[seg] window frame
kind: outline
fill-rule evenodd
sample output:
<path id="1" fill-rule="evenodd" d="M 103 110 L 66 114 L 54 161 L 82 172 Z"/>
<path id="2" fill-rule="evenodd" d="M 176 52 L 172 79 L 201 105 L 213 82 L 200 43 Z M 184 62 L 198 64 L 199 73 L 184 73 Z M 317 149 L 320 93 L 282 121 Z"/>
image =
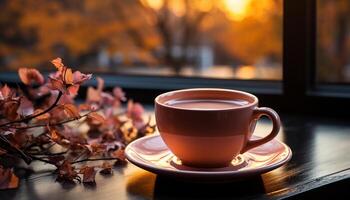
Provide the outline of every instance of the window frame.
<path id="1" fill-rule="evenodd" d="M 350 111 L 350 88 L 346 86 L 348 84 L 317 84 L 316 79 L 316 56 L 317 24 L 317 0 L 308 0 L 302 1 L 288 0 L 284 0 L 283 7 L 283 83 L 283 98 L 284 104 L 292 104 L 283 106 L 286 110 L 291 111 L 293 110 L 300 113 L 321 114 L 333 116 L 349 116 L 347 111 Z"/>
<path id="2" fill-rule="evenodd" d="M 136 100 L 148 103 L 152 103 L 155 96 L 165 91 L 177 89 L 199 87 L 217 87 L 242 90 L 255 94 L 259 97 L 260 105 L 272 107 L 278 111 L 291 113 L 314 114 L 319 114 L 333 116 L 348 116 L 347 111 L 350 111 L 350 87 L 339 85 L 316 85 L 316 52 L 317 0 L 305 0 L 301 1 L 291 0 L 283 0 L 283 63 L 282 65 L 283 77 L 282 81 L 260 80 L 215 79 L 209 78 L 187 77 L 167 77 L 155 76 L 111 74 L 95 74 L 105 79 L 105 86 L 110 87 L 117 85 L 124 88 L 129 96 Z M 2 72 L 0 75 L 0 82 L 5 82 L 14 84 L 19 81 L 16 72 Z M 84 86 L 95 85 L 97 81 L 92 81 Z M 82 87 L 82 95 L 85 95 L 86 87 Z"/>

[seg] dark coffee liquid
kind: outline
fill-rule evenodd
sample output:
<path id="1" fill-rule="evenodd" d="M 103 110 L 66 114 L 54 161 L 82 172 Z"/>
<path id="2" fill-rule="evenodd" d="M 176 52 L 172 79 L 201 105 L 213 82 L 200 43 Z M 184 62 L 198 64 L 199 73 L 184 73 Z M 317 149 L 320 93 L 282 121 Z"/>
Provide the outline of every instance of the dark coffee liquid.
<path id="1" fill-rule="evenodd" d="M 250 102 L 243 100 L 237 99 L 233 100 L 229 100 L 211 99 L 188 99 L 184 100 L 171 100 L 166 102 L 165 104 L 171 106 L 179 108 L 189 109 L 200 110 L 216 110 L 234 108 L 243 106 L 248 104 Z"/>

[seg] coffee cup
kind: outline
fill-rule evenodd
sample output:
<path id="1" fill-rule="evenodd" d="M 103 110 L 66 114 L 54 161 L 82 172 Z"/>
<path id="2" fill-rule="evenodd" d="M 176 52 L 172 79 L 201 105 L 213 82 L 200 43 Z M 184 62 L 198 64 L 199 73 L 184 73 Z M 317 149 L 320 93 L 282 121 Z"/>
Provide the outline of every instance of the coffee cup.
<path id="1" fill-rule="evenodd" d="M 172 153 L 180 159 L 182 164 L 201 168 L 220 167 L 228 166 L 236 156 L 265 143 L 271 140 L 278 134 L 281 122 L 277 113 L 270 108 L 264 107 L 258 107 L 258 98 L 251 94 L 242 91 L 225 89 L 209 88 L 196 88 L 192 89 L 177 90 L 161 94 L 155 98 L 155 113 L 157 126 L 161 137 Z M 250 140 L 255 128 L 257 120 L 263 115 L 267 116 L 272 122 L 273 126 L 272 130 L 267 136 L 257 140 Z"/>

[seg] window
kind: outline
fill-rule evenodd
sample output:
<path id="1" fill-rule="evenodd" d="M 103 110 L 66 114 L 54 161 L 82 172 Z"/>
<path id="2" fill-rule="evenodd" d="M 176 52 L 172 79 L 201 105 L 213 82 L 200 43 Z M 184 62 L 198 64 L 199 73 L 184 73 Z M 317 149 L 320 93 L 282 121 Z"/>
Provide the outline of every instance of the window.
<path id="1" fill-rule="evenodd" d="M 345 110 L 349 110 L 350 87 L 345 84 L 350 82 L 349 10 L 350 0 L 308 0 L 302 1 L 288 0 L 118 0 L 48 1 L 42 0 L 0 0 L 0 82 L 17 82 L 16 67 L 31 65 L 44 69 L 52 68 L 48 61 L 60 55 L 71 67 L 78 66 L 82 69 L 104 77 L 106 86 L 118 85 L 128 90 L 127 94 L 141 101 L 152 102 L 155 95 L 166 90 L 195 87 L 217 87 L 244 90 L 258 95 L 261 104 L 288 112 L 319 113 L 330 115 L 346 115 Z"/>
<path id="2" fill-rule="evenodd" d="M 257 79 L 280 80 L 282 75 L 282 0 L 140 0 L 120 1 L 116 0 L 53 1 L 33 0 L 26 1 L 14 0 L 5 0 L 0 8 L 1 18 L 0 25 L 2 31 L 0 47 L 0 63 L 9 69 L 13 70 L 20 66 L 32 65 L 47 69 L 49 60 L 58 56 L 62 57 L 66 62 L 82 67 L 85 71 L 143 75 L 201 77 L 228 79 Z"/>
<path id="3" fill-rule="evenodd" d="M 350 82 L 350 0 L 318 0 L 317 3 L 317 82 L 339 83 Z"/>

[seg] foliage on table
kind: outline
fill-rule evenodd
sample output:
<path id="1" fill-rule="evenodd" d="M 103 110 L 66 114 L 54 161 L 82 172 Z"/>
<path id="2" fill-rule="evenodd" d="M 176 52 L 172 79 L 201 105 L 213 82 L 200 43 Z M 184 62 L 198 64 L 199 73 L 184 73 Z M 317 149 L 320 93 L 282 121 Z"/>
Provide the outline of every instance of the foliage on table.
<path id="1" fill-rule="evenodd" d="M 74 182 L 95 183 L 95 175 L 98 170 L 102 174 L 112 174 L 112 167 L 116 165 L 125 165 L 124 148 L 128 143 L 137 138 L 154 132 L 155 126 L 150 124 L 150 120 L 145 121 L 142 116 L 144 112 L 142 105 L 131 100 L 127 101 L 124 93 L 121 88 L 117 87 L 111 92 L 103 92 L 104 84 L 103 79 L 97 77 L 97 88 L 88 87 L 85 103 L 77 104 L 74 99 L 77 95 L 80 85 L 92 78 L 92 74 L 84 74 L 78 71 L 73 72 L 71 68 L 65 66 L 59 57 L 51 61 L 57 71 L 49 75 L 46 80 L 38 70 L 30 68 L 21 68 L 18 72 L 22 83 L 13 88 L 5 84 L 0 85 L 0 189 L 17 188 L 19 180 L 13 171 L 23 160 L 27 165 L 34 161 L 38 161 L 52 165 L 56 168 L 57 181 L 68 182 Z M 124 108 L 123 101 L 128 105 Z"/>

